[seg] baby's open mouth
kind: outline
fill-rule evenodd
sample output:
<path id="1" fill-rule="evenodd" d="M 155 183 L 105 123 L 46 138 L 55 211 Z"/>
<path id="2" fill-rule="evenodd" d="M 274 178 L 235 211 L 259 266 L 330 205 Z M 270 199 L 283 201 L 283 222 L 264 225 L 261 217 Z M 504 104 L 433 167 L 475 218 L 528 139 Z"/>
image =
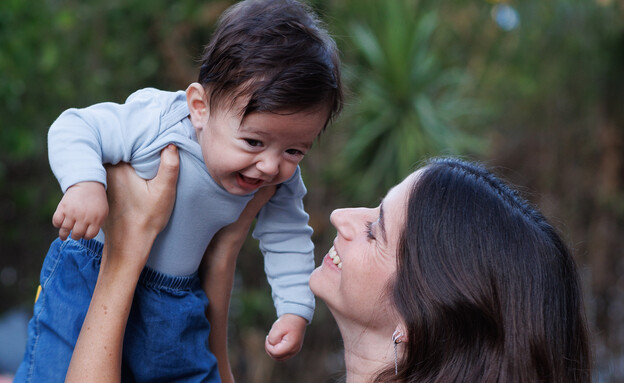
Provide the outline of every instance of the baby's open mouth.
<path id="1" fill-rule="evenodd" d="M 240 173 L 238 173 L 238 182 L 240 186 L 246 189 L 255 189 L 259 187 L 263 184 L 263 180 L 258 178 L 254 178 L 248 177 Z"/>

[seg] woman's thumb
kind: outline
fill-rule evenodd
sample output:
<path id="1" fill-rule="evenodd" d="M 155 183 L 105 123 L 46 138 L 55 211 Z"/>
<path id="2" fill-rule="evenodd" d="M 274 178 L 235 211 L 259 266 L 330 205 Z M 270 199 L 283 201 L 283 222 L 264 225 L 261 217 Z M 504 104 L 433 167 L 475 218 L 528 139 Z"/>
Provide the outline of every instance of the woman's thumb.
<path id="1" fill-rule="evenodd" d="M 174 188 L 177 181 L 179 169 L 179 155 L 176 145 L 170 144 L 161 151 L 161 159 L 159 169 L 156 178 L 157 182 L 166 188 Z"/>

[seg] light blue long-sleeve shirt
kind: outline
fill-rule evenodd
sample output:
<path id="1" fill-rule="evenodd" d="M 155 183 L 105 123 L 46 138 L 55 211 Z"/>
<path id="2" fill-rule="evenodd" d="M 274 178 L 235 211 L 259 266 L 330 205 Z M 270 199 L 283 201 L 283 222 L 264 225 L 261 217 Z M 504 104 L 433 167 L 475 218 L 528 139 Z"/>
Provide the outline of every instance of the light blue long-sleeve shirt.
<path id="1" fill-rule="evenodd" d="M 206 167 L 194 128 L 191 124 L 184 91 L 168 92 L 148 88 L 134 92 L 124 104 L 99 103 L 83 109 L 68 109 L 51 126 L 48 136 L 49 158 L 52 169 L 64 192 L 77 182 L 96 181 L 106 185 L 105 163 L 130 162 L 141 178 L 150 179 L 156 175 L 160 161 L 160 151 L 171 142 L 180 149 L 180 168 L 175 205 L 169 223 L 156 239 L 147 263 L 153 269 L 171 275 L 189 275 L 197 271 L 205 250 L 215 233 L 224 226 L 235 221 L 254 194 L 242 196 L 230 194 L 213 180 Z M 308 286 L 309 277 L 314 267 L 312 232 L 302 201 L 306 191 L 298 167 L 293 176 L 282 184 L 271 199 L 260 211 L 253 234 L 259 240 L 265 263 L 265 272 L 272 289 L 272 294 L 278 317 L 289 312 L 311 321 L 314 309 L 314 297 Z"/>

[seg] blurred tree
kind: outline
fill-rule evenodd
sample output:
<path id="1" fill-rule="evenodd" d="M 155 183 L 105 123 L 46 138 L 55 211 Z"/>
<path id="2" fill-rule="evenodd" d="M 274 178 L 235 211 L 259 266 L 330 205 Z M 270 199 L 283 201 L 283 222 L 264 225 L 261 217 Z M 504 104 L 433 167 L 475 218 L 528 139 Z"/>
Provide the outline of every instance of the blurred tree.
<path id="1" fill-rule="evenodd" d="M 212 1 L 198 6 L 194 0 L 179 1 L 174 4 L 165 1 L 137 0 L 130 2 L 123 1 L 65 2 L 6 0 L 0 8 L 0 115 L 4 123 L 0 133 L 0 243 L 0 312 L 19 303 L 31 303 L 36 288 L 38 271 L 48 246 L 56 235 L 51 223 L 51 217 L 62 194 L 47 164 L 46 139 L 47 128 L 64 109 L 84 106 L 103 101 L 122 102 L 130 93 L 142 87 L 151 86 L 167 89 L 185 88 L 196 76 L 194 60 L 207 40 L 217 17 L 232 1 Z"/>
<path id="2" fill-rule="evenodd" d="M 470 94 L 471 85 L 469 76 L 465 70 L 442 59 L 444 43 L 435 39 L 436 30 L 440 27 L 437 8 L 423 1 L 398 0 L 385 2 L 371 0 L 345 1 L 338 35 L 343 37 L 342 46 L 345 58 L 345 79 L 353 95 L 338 126 L 343 132 L 339 157 L 332 165 L 339 188 L 348 195 L 351 203 L 371 203 L 413 170 L 417 162 L 432 155 L 447 154 L 482 153 L 487 143 L 474 129 L 483 116 L 484 111 Z"/>
<path id="3" fill-rule="evenodd" d="M 544 2 L 461 0 L 313 0 L 343 51 L 345 80 L 351 90 L 341 121 L 329 128 L 301 166 L 309 191 L 306 201 L 320 254 L 327 249 L 334 234 L 327 221 L 333 207 L 373 203 L 426 156 L 438 154 L 472 154 L 497 166 L 512 181 L 537 193 L 529 195 L 571 239 L 588 280 L 588 308 L 595 327 L 600 381 L 623 381 L 624 371 L 620 361 L 624 352 L 624 242 L 624 172 L 623 68 L 624 2 L 607 0 L 555 0 Z M 195 61 L 219 14 L 235 0 L 179 1 L 152 0 L 34 1 L 2 0 L 0 7 L 0 157 L 0 313 L 19 303 L 30 307 L 44 253 L 56 233 L 49 221 L 61 194 L 48 166 L 45 139 L 48 126 L 63 109 L 105 101 L 121 102 L 134 90 L 147 86 L 180 90 L 195 78 Z M 302 354 L 274 369 L 260 342 L 274 316 L 256 244 L 250 243 L 242 253 L 233 305 L 232 350 L 240 382 L 251 381 L 256 371 L 267 381 L 317 382 L 342 369 L 341 342 L 334 322 L 322 303 L 309 329 Z M 502 5 L 508 6 L 505 20 L 495 18 Z"/>
<path id="4" fill-rule="evenodd" d="M 500 28 L 482 12 L 481 20 L 472 20 L 483 27 L 478 30 L 465 26 L 472 33 L 456 33 L 462 40 L 469 36 L 471 44 L 465 43 L 460 45 L 473 73 L 478 74 L 481 97 L 487 100 L 499 113 L 492 130 L 495 140 L 489 160 L 503 167 L 508 178 L 538 193 L 530 196 L 561 229 L 575 248 L 586 281 L 588 314 L 596 327 L 597 375 L 605 381 L 621 381 L 624 377 L 621 359 L 624 354 L 624 287 L 621 276 L 624 271 L 624 262 L 621 255 L 624 250 L 624 203 L 623 162 L 624 122 L 621 115 L 624 94 L 621 88 L 624 66 L 621 53 L 624 30 L 621 4 L 578 0 L 559 0 L 550 2 L 511 2 L 519 14 L 520 22 L 517 28 L 509 31 Z"/>
<path id="5" fill-rule="evenodd" d="M 44 3 L 41 7 L 19 1 L 4 1 L 0 11 L 0 112 L 3 124 L 0 134 L 0 253 L 0 311 L 26 301 L 32 302 L 34 287 L 32 283 L 35 279 L 49 239 L 53 237 L 50 230 L 45 229 L 50 226 L 50 218 L 60 194 L 54 186 L 47 164 L 45 150 L 45 126 L 50 123 L 55 113 L 53 106 L 56 100 L 63 97 L 62 92 L 52 92 L 49 86 L 56 78 L 54 71 L 59 59 L 55 46 L 56 28 L 61 22 Z"/>

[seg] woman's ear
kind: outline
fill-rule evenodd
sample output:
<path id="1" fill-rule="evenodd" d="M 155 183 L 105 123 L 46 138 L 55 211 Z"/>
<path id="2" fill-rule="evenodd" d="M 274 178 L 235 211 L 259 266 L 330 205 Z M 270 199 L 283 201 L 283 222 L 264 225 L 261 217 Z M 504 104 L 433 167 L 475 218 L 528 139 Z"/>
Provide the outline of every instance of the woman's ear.
<path id="1" fill-rule="evenodd" d="M 191 121 L 194 127 L 200 131 L 205 125 L 206 127 L 210 114 L 209 102 L 207 93 L 202 85 L 196 82 L 190 84 L 186 90 L 187 103 L 190 114 Z"/>
<path id="2" fill-rule="evenodd" d="M 405 330 L 403 325 L 397 325 L 397 326 L 392 336 L 392 340 L 395 344 L 402 343 L 406 343 L 408 340 L 407 333 Z"/>

